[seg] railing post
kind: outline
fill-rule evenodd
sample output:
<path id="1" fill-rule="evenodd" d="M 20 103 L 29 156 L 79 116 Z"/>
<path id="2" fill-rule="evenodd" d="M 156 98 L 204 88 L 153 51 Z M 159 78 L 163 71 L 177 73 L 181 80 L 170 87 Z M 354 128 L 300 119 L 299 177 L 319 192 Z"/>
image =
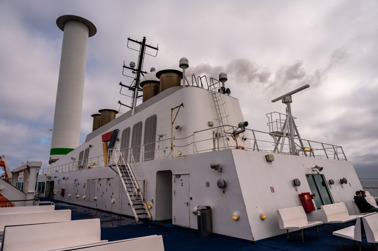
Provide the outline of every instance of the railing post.
<path id="1" fill-rule="evenodd" d="M 322 146 L 325 154 L 327 158 L 328 159 L 329 159 L 326 149 L 324 146 L 324 143 L 321 143 Z"/>
<path id="2" fill-rule="evenodd" d="M 340 147 L 345 160 L 347 161 L 347 159 L 342 147 Z"/>
<path id="3" fill-rule="evenodd" d="M 259 149 L 256 137 L 255 132 L 253 129 L 252 131 L 254 142 L 254 146 L 255 144 L 258 152 L 259 150 Z"/>
<path id="4" fill-rule="evenodd" d="M 332 147 L 334 151 L 334 159 L 338 158 L 336 159 L 339 160 L 338 154 L 337 151 L 337 147 L 336 149 L 334 145 L 332 145 Z"/>
<path id="5" fill-rule="evenodd" d="M 309 140 L 307 140 L 307 142 L 310 148 L 310 157 L 312 154 L 312 157 L 315 157 L 315 155 L 311 144 Z"/>

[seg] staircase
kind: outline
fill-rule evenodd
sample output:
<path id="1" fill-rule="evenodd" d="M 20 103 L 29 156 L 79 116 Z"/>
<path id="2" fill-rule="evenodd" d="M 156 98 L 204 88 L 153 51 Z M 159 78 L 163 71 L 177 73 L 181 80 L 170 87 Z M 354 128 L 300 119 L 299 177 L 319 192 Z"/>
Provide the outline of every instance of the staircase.
<path id="1" fill-rule="evenodd" d="M 122 182 L 124 188 L 134 215 L 135 217 L 136 223 L 139 223 L 141 221 L 146 221 L 150 222 L 152 218 L 147 205 L 144 198 L 139 185 L 136 179 L 132 169 L 129 163 L 125 163 L 124 159 L 119 151 L 115 150 L 112 155 L 113 159 L 118 159 L 118 161 L 113 161 L 108 166 L 115 166 Z"/>

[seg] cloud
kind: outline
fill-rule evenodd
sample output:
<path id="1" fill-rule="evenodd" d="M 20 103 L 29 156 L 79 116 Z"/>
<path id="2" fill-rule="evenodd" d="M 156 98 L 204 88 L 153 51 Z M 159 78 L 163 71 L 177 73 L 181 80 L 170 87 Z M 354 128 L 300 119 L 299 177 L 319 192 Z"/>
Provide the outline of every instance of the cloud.
<path id="1" fill-rule="evenodd" d="M 228 74 L 233 81 L 239 84 L 253 84 L 268 90 L 271 93 L 275 95 L 284 87 L 288 89 L 293 89 L 305 84 L 309 84 L 313 87 L 317 87 L 326 81 L 328 75 L 340 65 L 347 60 L 347 52 L 345 48 L 338 48 L 332 52 L 327 63 L 323 68 L 314 70 L 313 73 L 307 73 L 304 66 L 304 62 L 298 61 L 291 64 L 287 64 L 282 66 L 275 71 L 270 70 L 268 66 L 261 66 L 256 63 L 244 58 L 234 59 L 225 66 L 213 66 L 208 63 L 204 63 L 193 67 L 188 68 L 187 72 L 189 76 L 193 75 L 207 75 L 218 80 L 219 73 L 224 72 Z"/>

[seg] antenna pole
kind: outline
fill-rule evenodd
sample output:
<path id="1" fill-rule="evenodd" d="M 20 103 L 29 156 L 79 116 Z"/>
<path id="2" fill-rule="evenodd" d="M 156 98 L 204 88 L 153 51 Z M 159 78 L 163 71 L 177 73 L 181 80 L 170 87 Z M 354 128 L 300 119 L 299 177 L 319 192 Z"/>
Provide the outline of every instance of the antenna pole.
<path id="1" fill-rule="evenodd" d="M 282 139 L 281 151 L 282 151 L 285 138 L 286 137 L 288 137 L 290 154 L 295 155 L 299 154 L 295 144 L 295 136 L 297 136 L 300 144 L 303 149 L 303 144 L 292 115 L 291 107 L 292 99 L 292 95 L 301 91 L 311 86 L 307 84 L 296 89 L 278 97 L 272 100 L 273 103 L 279 100 L 282 100 L 282 103 L 286 104 L 286 119 L 284 125 L 284 126 L 281 131 L 282 136 L 278 136 L 278 140 L 276 142 L 275 150 L 278 149 L 281 139 Z M 295 132 L 297 132 L 297 135 L 295 135 Z M 304 154 L 306 155 L 305 151 Z"/>
<path id="2" fill-rule="evenodd" d="M 136 72 L 135 85 L 133 89 L 133 98 L 131 108 L 132 106 L 132 115 L 134 115 L 138 96 L 139 82 L 140 84 L 141 74 L 146 72 L 143 72 L 143 64 L 146 47 L 156 50 L 158 50 L 158 48 L 146 44 L 146 39 L 144 36 L 142 42 L 128 38 L 128 40 L 135 43 L 140 44 L 140 47 L 137 70 L 126 66 L 123 67 L 129 69 Z"/>
<path id="3" fill-rule="evenodd" d="M 136 78 L 135 87 L 133 95 L 132 111 L 132 115 L 134 115 L 135 111 L 139 85 L 140 80 L 140 76 L 142 68 L 144 58 L 145 46 L 146 39 L 144 36 L 142 42 L 143 43 L 137 42 L 141 44 L 140 54 L 139 55 L 137 73 Z"/>

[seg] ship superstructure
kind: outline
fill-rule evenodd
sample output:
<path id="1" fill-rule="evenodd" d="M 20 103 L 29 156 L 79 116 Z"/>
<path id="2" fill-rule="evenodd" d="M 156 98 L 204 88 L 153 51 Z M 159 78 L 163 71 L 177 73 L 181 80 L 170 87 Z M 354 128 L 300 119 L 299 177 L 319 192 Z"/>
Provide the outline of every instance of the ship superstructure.
<path id="1" fill-rule="evenodd" d="M 321 205 L 344 201 L 351 213 L 353 208 L 351 202 L 355 191 L 361 189 L 361 185 L 351 162 L 349 162 L 340 146 L 300 138 L 290 109 L 284 114 L 274 112 L 268 115 L 269 132 L 250 129 L 247 120 L 243 116 L 238 100 L 230 95 L 226 74 L 221 72 L 218 79 L 201 76 L 186 77 L 185 71 L 189 66 L 188 60 L 184 58 L 177 64 L 181 69 L 161 69 L 157 72 L 143 73 L 144 77 L 128 88 L 134 91 L 134 98 L 138 97 L 138 90 L 143 89 L 143 103 L 137 106 L 134 99 L 130 111 L 118 116 L 114 110 L 104 109 L 93 115 L 93 132 L 89 133 L 84 143 L 44 168 L 38 181 L 46 184 L 40 195 L 67 202 L 135 217 L 136 221 L 144 220 L 151 221 L 172 220 L 172 224 L 197 229 L 197 209 L 204 205 L 212 209 L 212 232 L 249 240 L 258 240 L 284 233 L 278 226 L 277 209 L 301 205 L 300 195 L 306 193 L 316 194 L 311 201 L 316 209 L 308 212 L 309 219 L 317 220 L 321 218 L 320 210 Z M 289 107 L 294 93 L 309 87 L 305 85 L 278 98 Z M 143 70 L 138 67 L 137 72 Z"/>

